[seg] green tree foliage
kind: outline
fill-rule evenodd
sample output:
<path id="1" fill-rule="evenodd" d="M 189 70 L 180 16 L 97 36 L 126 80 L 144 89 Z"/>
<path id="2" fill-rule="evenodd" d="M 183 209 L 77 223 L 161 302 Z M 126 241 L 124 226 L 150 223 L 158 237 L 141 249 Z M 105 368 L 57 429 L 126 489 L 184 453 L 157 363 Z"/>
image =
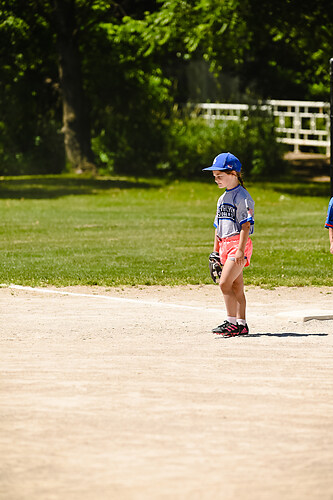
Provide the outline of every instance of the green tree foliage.
<path id="1" fill-rule="evenodd" d="M 0 87 L 0 156 L 1 160 L 0 173 L 17 173 L 34 172 L 35 165 L 43 163 L 41 171 L 59 172 L 63 166 L 63 142 L 57 131 L 61 117 L 58 104 L 59 98 L 56 75 L 56 57 L 52 48 L 52 37 L 45 22 L 36 13 L 36 17 L 29 8 L 29 1 L 26 7 L 27 19 L 17 16 L 14 11 L 24 8 L 23 3 L 8 2 L 1 2 L 0 17 L 0 68 L 1 72 Z"/>
<path id="2" fill-rule="evenodd" d="M 240 14 L 249 28 L 249 41 L 244 56 L 244 62 L 239 72 L 244 88 L 254 91 L 255 95 L 264 98 L 289 99 L 302 99 L 329 100 L 329 60 L 333 55 L 332 44 L 333 18 L 331 6 L 325 0 L 270 0 L 264 3 L 257 0 L 246 0 L 241 2 L 240 9 Z"/>
<path id="3" fill-rule="evenodd" d="M 87 91 L 91 99 L 92 117 L 93 148 L 105 171 L 112 171 L 137 174 L 139 173 L 152 174 L 160 157 L 172 112 L 172 100 L 170 94 L 170 80 L 164 76 L 159 61 L 143 53 L 141 49 L 141 40 L 137 33 L 146 27 L 145 21 L 125 15 L 120 23 L 102 21 L 91 35 L 91 48 L 86 53 L 84 64 L 85 71 L 94 77 L 86 81 Z M 103 54 L 103 61 L 101 65 L 101 54 Z"/>
<path id="4" fill-rule="evenodd" d="M 141 156 L 147 160 L 141 168 L 154 163 L 163 127 L 163 108 L 167 93 L 165 89 L 168 83 L 157 65 L 147 58 L 137 56 L 138 46 L 118 37 L 117 28 L 123 21 L 127 9 L 134 17 L 142 13 L 140 9 L 150 7 L 152 1 L 116 2 L 81 0 L 53 0 L 42 2 L 35 0 L 0 1 L 0 38 L 3 42 L 0 48 L 0 66 L 4 76 L 0 83 L 0 111 L 3 135 L 0 141 L 1 169 L 3 173 L 23 173 L 33 165 L 40 171 L 56 172 L 63 168 L 64 151 L 73 167 L 81 166 L 80 161 L 91 162 L 90 135 L 94 134 L 94 144 L 102 147 L 97 153 L 104 160 L 103 148 L 107 150 L 107 157 L 115 159 L 119 168 L 127 166 Z M 104 26 L 114 27 L 112 37 Z"/>
<path id="5" fill-rule="evenodd" d="M 216 72 L 228 72 L 241 78 L 242 89 L 249 97 L 262 98 L 306 99 L 311 98 L 328 100 L 329 90 L 329 59 L 333 56 L 332 47 L 333 16 L 331 9 L 325 0 L 269 0 L 264 2 L 257 0 L 228 0 L 221 2 L 217 0 L 166 0 L 161 3 L 161 8 L 147 19 L 150 28 L 141 36 L 151 52 L 156 51 L 160 44 L 176 47 L 177 56 L 186 59 L 190 57 L 201 57 L 210 62 L 212 70 Z"/>
<path id="6" fill-rule="evenodd" d="M 178 121 L 173 122 L 173 107 L 186 99 L 186 84 L 181 80 L 182 68 L 192 59 L 207 62 L 215 75 L 227 73 L 239 77 L 245 101 L 266 98 L 328 99 L 328 63 L 331 53 L 332 16 L 324 0 L 289 0 L 285 1 L 269 0 L 263 4 L 256 0 L 130 0 L 0 0 L 0 173 L 57 172 L 64 168 L 65 156 L 72 166 L 94 162 L 108 172 L 154 173 L 161 164 L 175 165 L 170 149 Z M 265 163 L 252 155 L 253 166 Z"/>

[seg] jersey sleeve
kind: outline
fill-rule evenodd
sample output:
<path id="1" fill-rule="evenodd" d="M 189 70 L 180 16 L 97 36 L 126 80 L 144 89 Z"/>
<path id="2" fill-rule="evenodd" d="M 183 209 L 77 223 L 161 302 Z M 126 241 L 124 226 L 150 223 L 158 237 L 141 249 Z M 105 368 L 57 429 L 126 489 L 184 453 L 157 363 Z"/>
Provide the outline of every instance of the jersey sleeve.
<path id="1" fill-rule="evenodd" d="M 255 224 L 254 223 L 254 202 L 251 197 L 246 198 L 245 196 L 244 198 L 240 199 L 237 205 L 237 222 L 241 225 L 242 225 L 246 222 L 250 222 L 251 225 Z"/>
<path id="2" fill-rule="evenodd" d="M 329 203 L 328 208 L 327 215 L 325 223 L 325 227 L 328 228 L 333 227 L 333 197 L 332 197 Z"/>

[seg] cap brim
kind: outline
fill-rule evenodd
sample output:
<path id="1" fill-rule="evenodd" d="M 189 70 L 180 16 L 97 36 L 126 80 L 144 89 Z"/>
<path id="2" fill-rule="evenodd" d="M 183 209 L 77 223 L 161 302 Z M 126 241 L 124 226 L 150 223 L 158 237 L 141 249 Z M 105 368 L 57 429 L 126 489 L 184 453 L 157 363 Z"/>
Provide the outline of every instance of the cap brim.
<path id="1" fill-rule="evenodd" d="M 215 171 L 213 170 L 219 171 L 232 170 L 224 167 L 222 169 L 220 166 L 220 168 L 213 165 L 214 166 L 212 166 L 202 169 L 204 171 Z"/>

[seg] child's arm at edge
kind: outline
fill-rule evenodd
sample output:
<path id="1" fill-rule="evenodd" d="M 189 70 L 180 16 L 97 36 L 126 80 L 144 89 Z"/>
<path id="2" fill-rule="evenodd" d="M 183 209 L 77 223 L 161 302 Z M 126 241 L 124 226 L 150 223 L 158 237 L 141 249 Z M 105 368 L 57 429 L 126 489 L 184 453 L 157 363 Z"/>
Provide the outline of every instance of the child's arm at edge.
<path id="1" fill-rule="evenodd" d="M 333 254 L 333 227 L 329 227 L 328 230 L 329 228 L 329 233 L 330 249 L 330 253 Z"/>

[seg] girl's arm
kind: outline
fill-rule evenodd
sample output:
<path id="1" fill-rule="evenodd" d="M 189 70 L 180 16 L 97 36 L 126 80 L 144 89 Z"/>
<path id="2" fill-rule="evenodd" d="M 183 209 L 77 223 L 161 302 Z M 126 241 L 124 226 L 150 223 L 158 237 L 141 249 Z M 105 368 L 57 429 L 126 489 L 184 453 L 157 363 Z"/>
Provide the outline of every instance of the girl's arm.
<path id="1" fill-rule="evenodd" d="M 217 230 L 215 230 L 214 246 L 214 250 L 215 252 L 219 252 L 219 241 L 217 237 Z"/>
<path id="2" fill-rule="evenodd" d="M 250 222 L 245 222 L 242 226 L 240 233 L 240 237 L 239 244 L 237 251 L 235 255 L 235 263 L 238 265 L 244 265 L 244 255 L 245 247 L 249 237 L 250 229 L 251 225 Z"/>

